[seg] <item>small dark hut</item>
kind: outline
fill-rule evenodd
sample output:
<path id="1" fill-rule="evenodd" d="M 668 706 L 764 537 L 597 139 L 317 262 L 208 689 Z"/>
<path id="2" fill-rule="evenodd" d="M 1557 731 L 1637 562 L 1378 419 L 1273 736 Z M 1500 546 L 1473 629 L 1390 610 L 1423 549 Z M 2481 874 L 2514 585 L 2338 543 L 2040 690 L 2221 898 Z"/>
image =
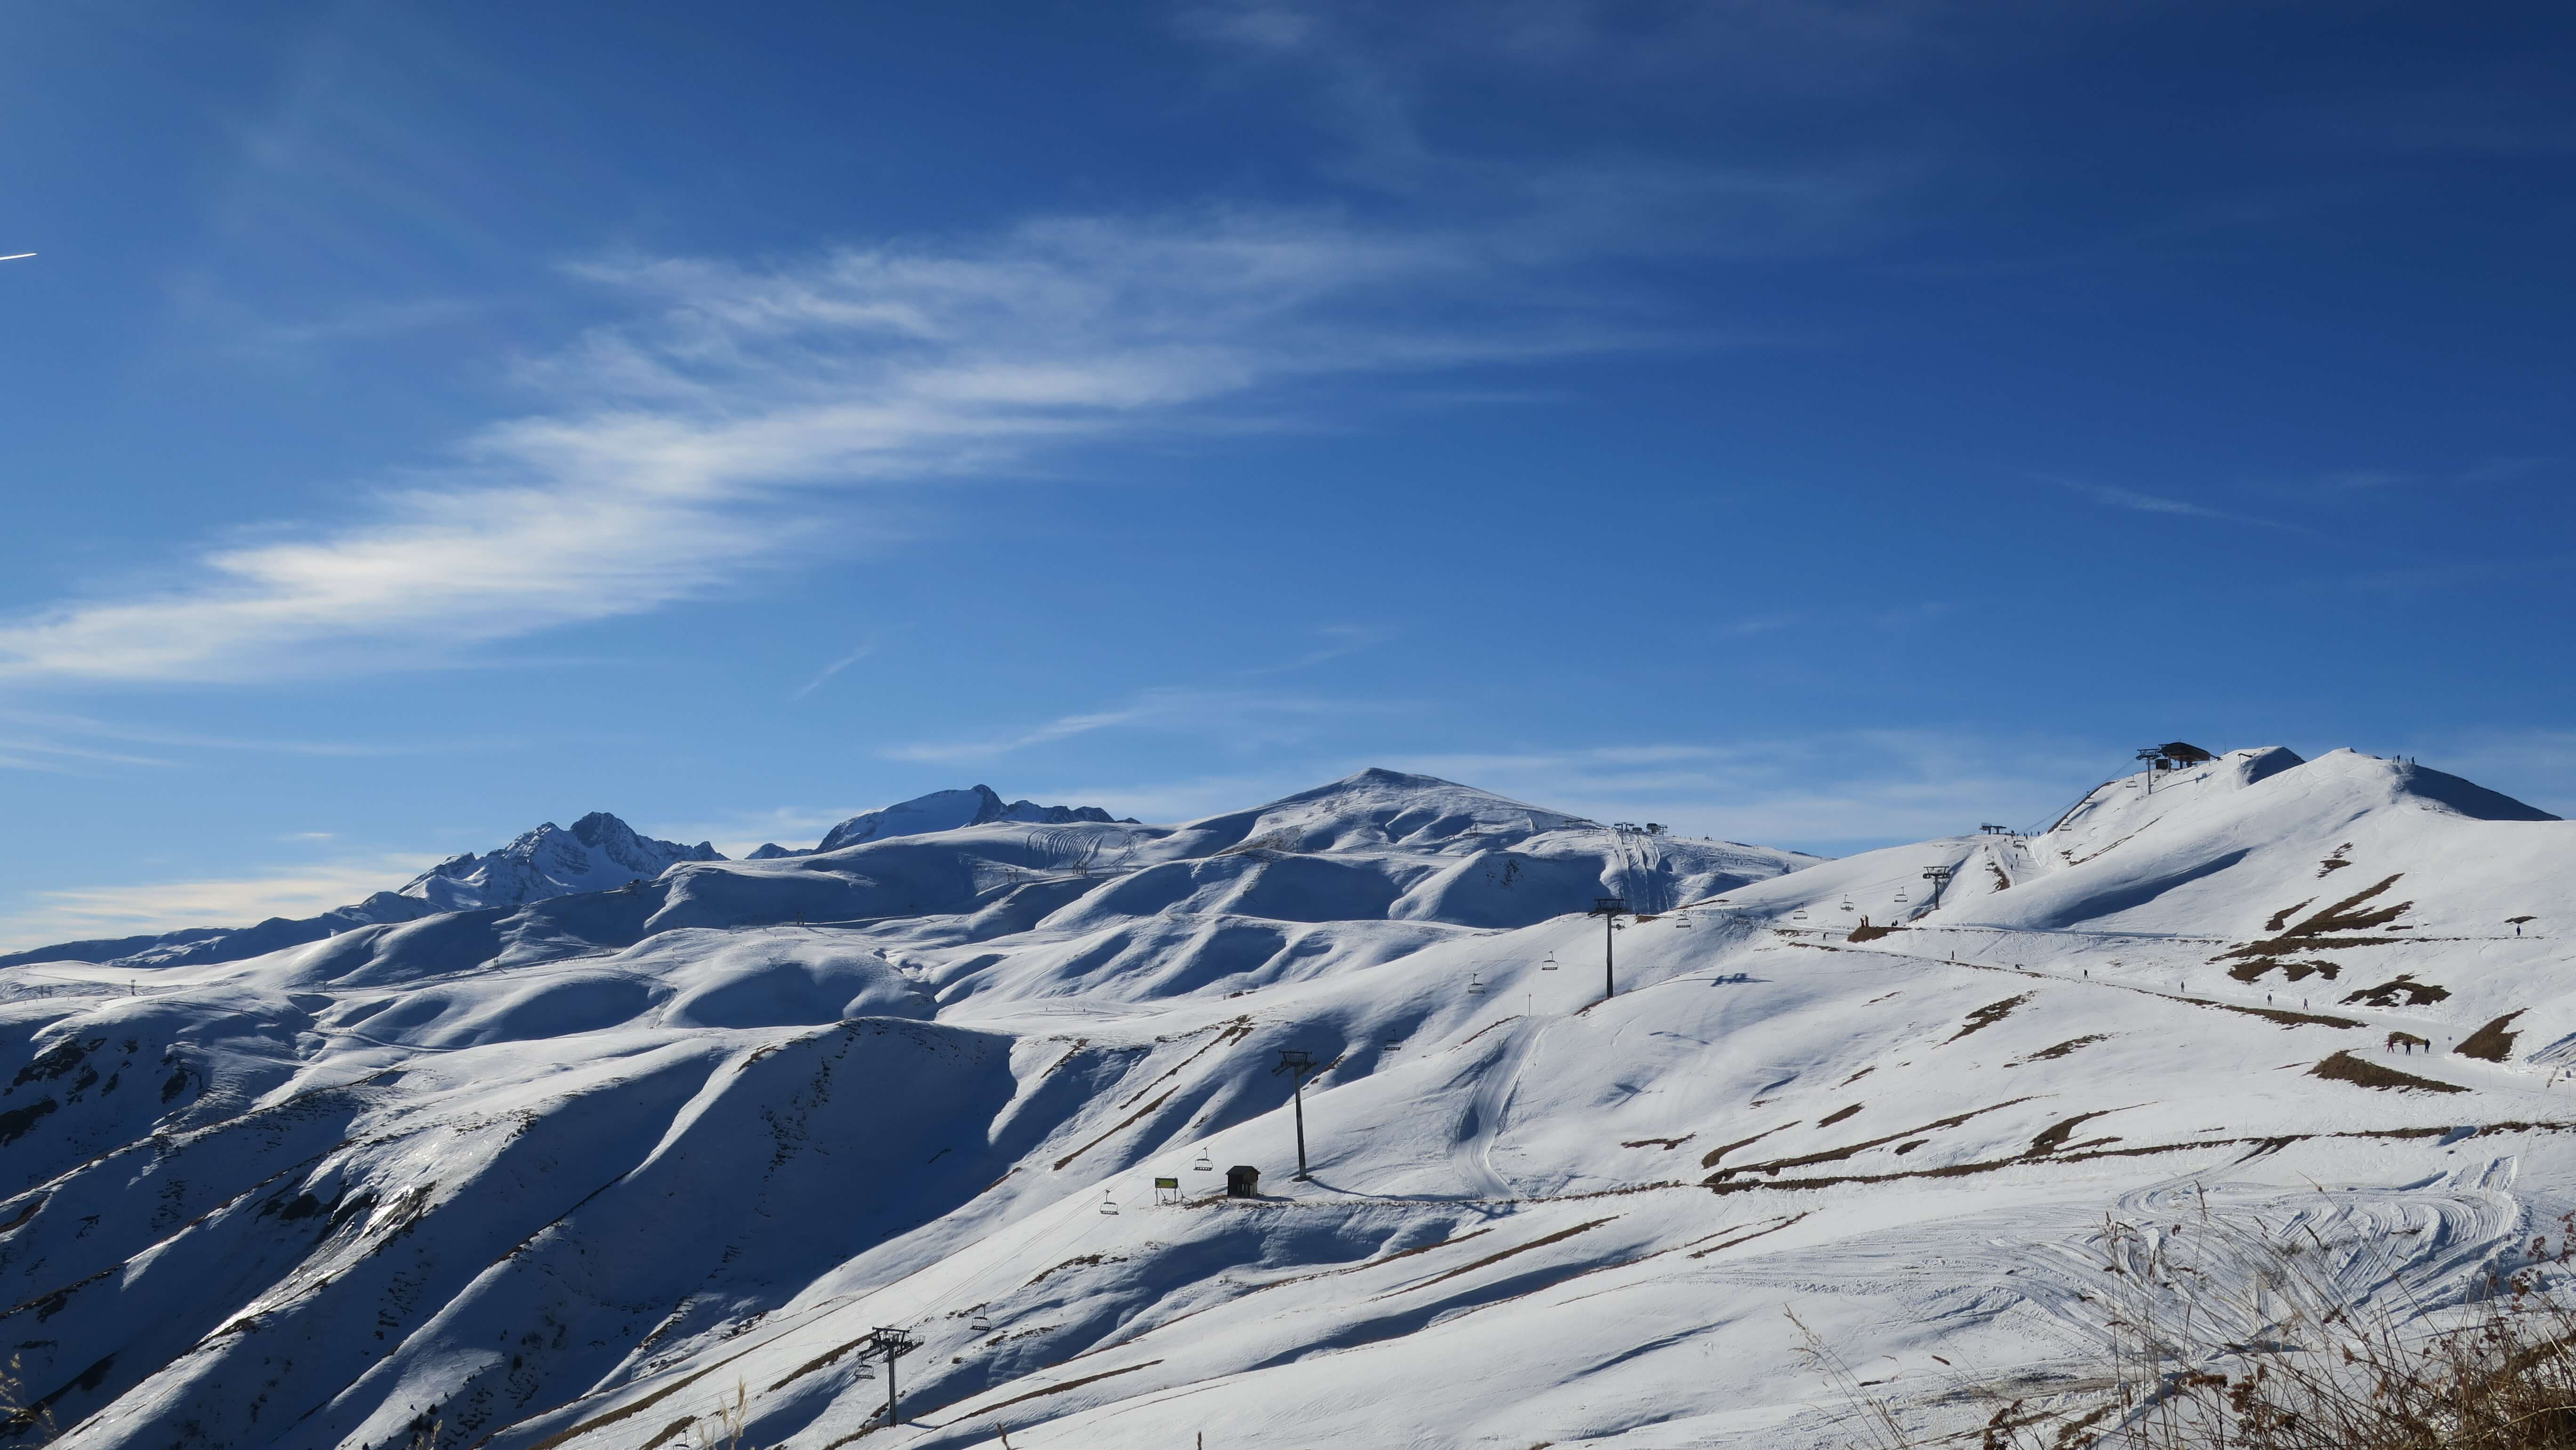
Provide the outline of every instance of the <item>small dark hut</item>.
<path id="1" fill-rule="evenodd" d="M 2192 744 L 2177 741 L 2165 743 L 2158 748 L 2163 756 L 2185 765 L 2193 765 L 2211 762 L 2217 758 L 2214 754 Z"/>
<path id="2" fill-rule="evenodd" d="M 1236 1165 L 1228 1169 L 1226 1174 L 1227 1196 L 1235 1198 L 1254 1198 L 1259 1196 L 1258 1185 L 1260 1170 L 1250 1165 Z"/>

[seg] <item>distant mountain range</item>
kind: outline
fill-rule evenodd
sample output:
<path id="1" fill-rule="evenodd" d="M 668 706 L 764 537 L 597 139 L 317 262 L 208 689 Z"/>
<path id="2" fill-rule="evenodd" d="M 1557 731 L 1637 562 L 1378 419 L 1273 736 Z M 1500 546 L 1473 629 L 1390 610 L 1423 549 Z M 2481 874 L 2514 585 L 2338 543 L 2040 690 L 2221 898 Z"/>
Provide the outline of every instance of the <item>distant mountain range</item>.
<path id="1" fill-rule="evenodd" d="M 596 815 L 421 879 L 420 889 L 534 898 L 384 922 L 214 967 L 39 965 L 0 974 L 0 1272 L 14 1285 L 12 1378 L 71 1450 L 671 1450 L 729 1440 L 781 1450 L 1187 1449 L 1195 1446 L 1797 1450 L 1993 1441 L 1997 1404 L 2021 1404 L 2028 1445 L 2074 1445 L 2178 1362 L 2232 1368 L 2242 1347 L 2332 1347 L 2329 1310 L 2431 1342 L 2510 1272 L 2556 1272 L 2534 1245 L 2576 1204 L 2576 983 L 2566 900 L 2576 825 L 2413 761 L 2254 746 L 2105 780 L 2035 835 L 1983 829 L 1833 859 L 1608 825 L 1438 779 L 1381 769 L 1180 825 L 1030 818 L 982 791 L 946 791 L 837 826 L 843 846 L 764 860 L 698 860 Z M 2103 1356 L 2170 1274 L 2208 1280 L 2203 1339 L 2131 1381 Z M 1854 1408 L 1863 1372 L 1886 1436 Z M 898 1377 L 904 1425 L 880 1419 Z"/>
<path id="2" fill-rule="evenodd" d="M 379 891 L 358 902 L 303 919 L 271 918 L 246 928 L 201 927 L 161 933 L 65 942 L 0 956 L 0 967 L 53 960 L 149 966 L 197 965 L 239 960 L 337 935 L 357 927 L 404 922 L 442 913 L 506 907 L 655 880 L 675 864 L 728 860 L 705 840 L 694 846 L 643 836 L 614 814 L 592 811 L 564 829 L 549 820 L 485 855 L 465 853 L 450 857 L 393 891 Z M 998 822 L 1115 823 L 1101 808 L 1042 805 L 1026 800 L 1006 803 L 987 785 L 936 792 L 847 818 L 810 851 L 765 844 L 748 855 L 753 860 L 815 855 L 871 841 Z"/>
<path id="3" fill-rule="evenodd" d="M 453 911 L 362 925 L 250 959 L 179 968 L 58 961 L 0 973 L 0 1273 L 11 1283 L 18 1442 L 80 1450 L 679 1450 L 728 1442 L 790 1450 L 1250 1446 L 1794 1450 L 1992 1442 L 2005 1404 L 2025 1445 L 2104 1441 L 2172 1368 L 2332 1347 L 2338 1319 L 2433 1344 L 2510 1274 L 2559 1272 L 2536 1245 L 2576 1203 L 2576 983 L 2568 902 L 2576 823 L 2411 761 L 2254 747 L 2113 777 L 2029 835 L 1988 827 L 1832 859 L 1604 824 L 1431 777 L 1379 770 L 1177 825 L 1027 818 L 984 791 L 946 792 L 845 822 L 837 849 L 725 862 L 588 817 L 423 880 L 422 890 L 564 893 Z M 2209 1316 L 2133 1379 L 2116 1356 L 2141 1302 Z"/>

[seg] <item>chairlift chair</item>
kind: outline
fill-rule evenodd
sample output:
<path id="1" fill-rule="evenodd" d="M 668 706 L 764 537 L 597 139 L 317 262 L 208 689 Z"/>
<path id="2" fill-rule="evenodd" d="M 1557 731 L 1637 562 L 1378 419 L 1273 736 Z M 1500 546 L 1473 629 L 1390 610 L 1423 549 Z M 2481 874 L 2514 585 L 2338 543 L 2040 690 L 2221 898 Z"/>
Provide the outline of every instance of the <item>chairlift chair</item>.
<path id="1" fill-rule="evenodd" d="M 1807 911 L 1803 908 L 1799 908 L 1794 911 L 1791 918 L 1796 921 L 1805 921 L 1807 918 Z"/>
<path id="2" fill-rule="evenodd" d="M 1901 885 L 1894 898 L 1894 903 L 1900 905 L 1908 904 L 1910 899 Z"/>
<path id="3" fill-rule="evenodd" d="M 985 1312 L 977 1311 L 970 1320 L 970 1327 L 973 1332 L 980 1335 L 991 1332 L 992 1328 L 991 1320 Z"/>
<path id="4" fill-rule="evenodd" d="M 1213 1166 L 1210 1154 L 1203 1149 L 1192 1165 L 1192 1171 L 1204 1173 L 1213 1171 Z"/>
<path id="5" fill-rule="evenodd" d="M 1542 971 L 1554 971 L 1559 969 L 1559 965 L 1556 960 L 1552 949 L 1539 966 Z"/>
<path id="6" fill-rule="evenodd" d="M 877 1376 L 872 1359 L 860 1358 L 855 1364 L 852 1374 L 853 1381 L 874 1381 Z"/>
<path id="7" fill-rule="evenodd" d="M 1469 995 L 1481 995 L 1485 993 L 1486 987 L 1477 975 L 1471 974 L 1471 979 L 1466 989 Z"/>
<path id="8" fill-rule="evenodd" d="M 1104 1189 L 1104 1197 L 1100 1204 L 1099 1211 L 1102 1215 L 1111 1216 L 1118 1216 L 1120 1211 L 1109 1191 Z"/>
<path id="9" fill-rule="evenodd" d="M 1847 898 L 1840 904 L 1840 909 L 1844 912 L 1851 912 L 1855 909 L 1853 903 Z"/>
<path id="10" fill-rule="evenodd" d="M 1693 925 L 1688 911 L 1683 911 L 1676 914 L 1675 919 L 1675 928 L 1681 930 L 1689 930 Z"/>

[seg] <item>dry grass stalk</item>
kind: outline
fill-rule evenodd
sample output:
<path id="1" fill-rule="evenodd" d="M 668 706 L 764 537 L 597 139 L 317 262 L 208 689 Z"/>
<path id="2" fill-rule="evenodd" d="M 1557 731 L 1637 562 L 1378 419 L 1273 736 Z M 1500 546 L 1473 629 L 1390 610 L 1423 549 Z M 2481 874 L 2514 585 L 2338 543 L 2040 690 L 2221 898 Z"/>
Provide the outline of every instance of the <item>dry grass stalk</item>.
<path id="1" fill-rule="evenodd" d="M 2276 1225 L 2215 1215 L 2203 1201 L 2196 1215 L 2182 1223 L 2105 1222 L 2095 1267 L 2103 1310 L 2099 1389 L 2018 1396 L 1981 1391 L 1996 1407 L 1977 1436 L 1984 1450 L 2576 1450 L 2576 1296 L 2564 1271 L 2576 1249 L 2576 1215 L 2564 1224 L 2558 1246 L 2539 1236 L 2461 1295 L 2436 1301 L 2432 1286 L 2406 1277 L 2358 1288 L 2338 1280 L 2338 1265 L 2371 1257 L 2371 1240 L 2331 1243 L 2302 1219 Z M 1885 1447 L 1895 1414 L 1881 1403 L 1863 1443 Z"/>

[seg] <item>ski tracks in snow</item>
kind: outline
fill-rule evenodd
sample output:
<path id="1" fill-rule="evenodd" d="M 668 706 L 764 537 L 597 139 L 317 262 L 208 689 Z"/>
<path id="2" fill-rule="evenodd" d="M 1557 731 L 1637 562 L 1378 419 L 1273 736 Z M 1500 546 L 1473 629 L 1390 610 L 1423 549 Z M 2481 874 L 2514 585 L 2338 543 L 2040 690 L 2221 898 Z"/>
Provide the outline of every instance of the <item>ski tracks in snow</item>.
<path id="1" fill-rule="evenodd" d="M 1540 1019 L 1524 1018 L 1516 1025 L 1498 1034 L 1495 1045 L 1473 1071 L 1480 1077 L 1453 1138 L 1452 1160 L 1475 1196 L 1505 1200 L 1517 1196 L 1516 1188 L 1493 1167 L 1492 1155 L 1525 1067 L 1550 1023 Z"/>

